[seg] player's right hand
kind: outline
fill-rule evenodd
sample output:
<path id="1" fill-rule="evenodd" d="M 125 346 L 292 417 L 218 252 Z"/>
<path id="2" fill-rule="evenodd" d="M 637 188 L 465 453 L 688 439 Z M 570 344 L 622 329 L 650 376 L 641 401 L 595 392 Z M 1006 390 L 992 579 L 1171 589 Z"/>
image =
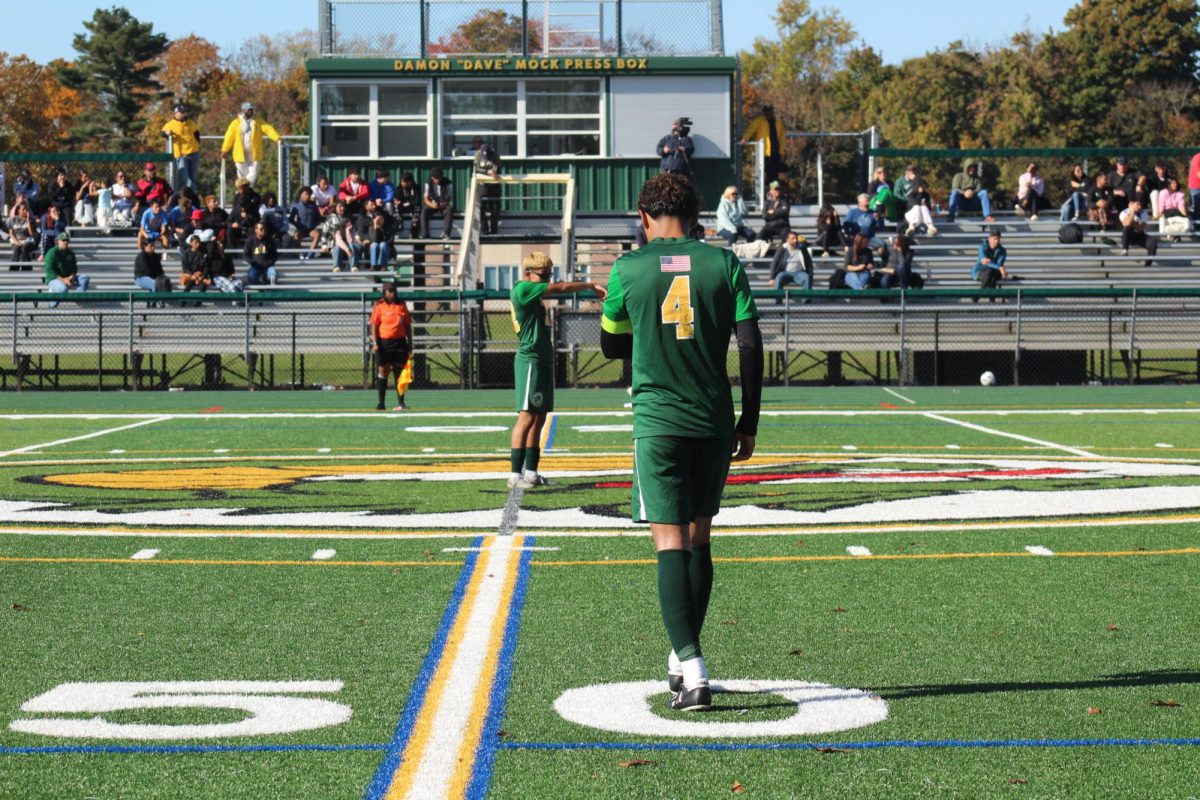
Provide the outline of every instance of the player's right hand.
<path id="1" fill-rule="evenodd" d="M 749 460 L 753 453 L 755 445 L 755 437 L 735 431 L 731 459 L 732 462 L 736 462 Z"/>
<path id="2" fill-rule="evenodd" d="M 601 300 L 605 299 L 607 294 L 607 290 L 605 286 L 598 284 L 592 284 L 592 289 Z"/>

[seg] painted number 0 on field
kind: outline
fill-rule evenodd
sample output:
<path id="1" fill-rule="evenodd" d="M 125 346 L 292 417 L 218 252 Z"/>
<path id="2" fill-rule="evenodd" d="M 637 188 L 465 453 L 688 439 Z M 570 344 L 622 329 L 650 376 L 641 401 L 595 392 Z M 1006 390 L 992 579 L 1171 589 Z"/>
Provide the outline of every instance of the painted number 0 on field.
<path id="1" fill-rule="evenodd" d="M 349 706 L 324 699 L 283 696 L 298 693 L 332 693 L 342 690 L 342 681 L 171 681 L 167 682 L 121 682 L 65 683 L 26 702 L 21 709 L 27 713 L 73 713 L 98 715 L 107 712 L 153 709 L 229 709 L 246 712 L 247 717 L 236 722 L 195 724 L 144 724 L 111 722 L 99 716 L 82 719 L 48 718 L 17 719 L 8 726 L 18 732 L 59 737 L 136 740 L 164 740 L 201 739 L 279 734 L 334 726 L 350 720 L 352 711 Z"/>
<path id="2" fill-rule="evenodd" d="M 676 340 L 690 340 L 694 338 L 694 312 L 690 297 L 690 276 L 680 275 L 673 279 L 661 308 L 663 325 L 676 324 Z"/>

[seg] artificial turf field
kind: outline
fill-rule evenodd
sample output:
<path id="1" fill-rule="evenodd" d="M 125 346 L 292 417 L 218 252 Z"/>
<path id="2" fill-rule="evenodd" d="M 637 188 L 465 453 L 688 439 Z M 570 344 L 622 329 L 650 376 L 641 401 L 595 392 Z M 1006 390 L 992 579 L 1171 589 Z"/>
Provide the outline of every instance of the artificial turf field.
<path id="1" fill-rule="evenodd" d="M 731 685 L 708 714 L 680 715 L 667 710 L 664 659 L 669 648 L 658 613 L 652 547 L 643 528 L 629 523 L 630 421 L 624 391 L 561 392 L 546 436 L 543 469 L 554 485 L 511 495 L 505 486 L 509 393 L 413 392 L 408 414 L 372 413 L 369 393 L 6 394 L 0 406 L 0 798 L 685 797 L 1200 797 L 1200 666 L 1196 654 L 1200 502 L 1200 399 L 1194 387 L 767 390 L 755 458 L 732 472 L 715 535 L 716 584 L 702 639 L 714 681 Z"/>

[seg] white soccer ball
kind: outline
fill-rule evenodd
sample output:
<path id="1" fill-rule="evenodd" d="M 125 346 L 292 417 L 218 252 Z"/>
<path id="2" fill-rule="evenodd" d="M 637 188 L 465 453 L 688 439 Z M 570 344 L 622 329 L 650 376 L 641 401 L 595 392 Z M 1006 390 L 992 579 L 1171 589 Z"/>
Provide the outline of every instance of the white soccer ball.
<path id="1" fill-rule="evenodd" d="M 994 373 L 990 371 L 985 371 L 980 376 L 980 384 L 985 387 L 992 386 L 996 383 L 996 377 Z"/>

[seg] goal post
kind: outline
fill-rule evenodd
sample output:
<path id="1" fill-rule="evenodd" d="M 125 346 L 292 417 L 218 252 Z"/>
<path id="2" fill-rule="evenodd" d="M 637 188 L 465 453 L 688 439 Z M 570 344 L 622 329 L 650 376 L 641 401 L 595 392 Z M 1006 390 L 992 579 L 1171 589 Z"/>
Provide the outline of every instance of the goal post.
<path id="1" fill-rule="evenodd" d="M 525 201 L 557 201 L 561 203 L 561 269 L 567 280 L 574 280 L 575 253 L 574 218 L 576 202 L 576 183 L 572 173 L 546 173 L 542 174 L 509 174 L 497 176 L 474 175 L 469 189 L 462 227 L 462 237 L 454 278 L 454 284 L 467 290 L 475 288 L 482 279 L 481 238 L 481 204 L 484 186 L 498 184 L 502 187 L 563 186 L 562 194 L 533 194 L 523 191 L 517 199 Z"/>

